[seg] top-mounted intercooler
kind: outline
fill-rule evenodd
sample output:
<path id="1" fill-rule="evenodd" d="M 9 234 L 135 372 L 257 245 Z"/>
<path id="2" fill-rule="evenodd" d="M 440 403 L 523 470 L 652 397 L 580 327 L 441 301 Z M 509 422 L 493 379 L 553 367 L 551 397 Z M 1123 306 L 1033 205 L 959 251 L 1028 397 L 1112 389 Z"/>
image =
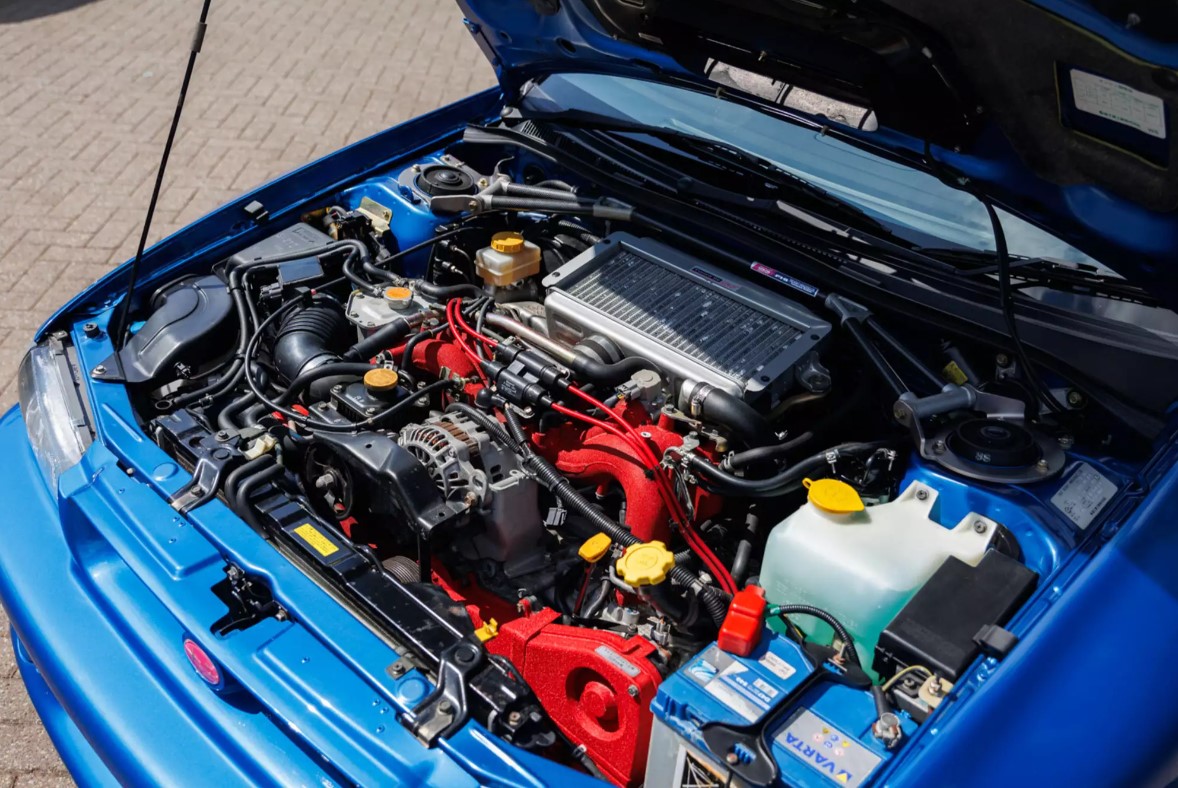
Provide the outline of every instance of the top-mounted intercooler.
<path id="1" fill-rule="evenodd" d="M 639 355 L 659 365 L 678 385 L 688 381 L 707 383 L 738 397 L 764 411 L 773 408 L 800 376 L 805 379 L 815 373 L 813 353 L 832 327 L 806 309 L 773 292 L 733 277 L 724 271 L 653 240 L 616 232 L 545 278 L 545 309 L 550 336 L 572 342 L 595 334 L 612 340 L 626 355 Z"/>

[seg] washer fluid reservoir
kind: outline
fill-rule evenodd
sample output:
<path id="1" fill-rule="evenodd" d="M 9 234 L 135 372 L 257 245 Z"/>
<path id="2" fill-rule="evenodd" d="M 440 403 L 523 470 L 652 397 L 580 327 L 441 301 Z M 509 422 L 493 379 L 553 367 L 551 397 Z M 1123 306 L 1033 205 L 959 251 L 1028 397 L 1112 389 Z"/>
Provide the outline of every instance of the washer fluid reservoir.
<path id="1" fill-rule="evenodd" d="M 972 512 L 953 528 L 943 527 L 937 520 L 937 490 L 915 481 L 890 503 L 865 507 L 852 487 L 836 480 L 823 479 L 809 484 L 809 500 L 800 509 L 775 526 L 768 538 L 760 580 L 770 604 L 807 604 L 824 609 L 840 621 L 852 635 L 863 665 L 870 675 L 874 648 L 882 630 L 950 555 L 976 567 L 998 527 L 993 520 Z M 828 625 L 810 616 L 790 616 L 810 637 L 828 643 L 833 633 Z"/>

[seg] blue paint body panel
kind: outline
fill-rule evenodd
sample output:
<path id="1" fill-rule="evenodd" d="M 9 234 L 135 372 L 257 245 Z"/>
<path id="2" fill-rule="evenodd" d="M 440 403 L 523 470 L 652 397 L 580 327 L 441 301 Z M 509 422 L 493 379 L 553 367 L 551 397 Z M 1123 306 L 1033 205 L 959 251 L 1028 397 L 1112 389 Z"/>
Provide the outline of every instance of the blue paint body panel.
<path id="1" fill-rule="evenodd" d="M 46 490 L 17 409 L 0 418 L 0 500 L 0 597 L 11 619 L 21 675 L 61 755 L 80 784 L 360 784 L 575 786 L 594 780 L 504 743 L 473 722 L 431 750 L 420 745 L 396 719 L 431 687 L 416 670 L 395 679 L 387 672 L 396 651 L 217 500 L 181 518 L 165 502 L 188 478 L 141 430 L 122 387 L 85 380 L 97 437 L 79 464 L 62 475 L 58 490 Z M 1178 498 L 1178 452 L 1171 445 L 1141 472 L 1088 458 L 1123 491 L 1086 531 L 1073 528 L 1050 501 L 1060 482 L 1011 489 L 967 483 L 920 464 L 908 472 L 941 490 L 944 521 L 972 509 L 1002 521 L 1018 536 L 1028 560 L 1045 578 L 1034 596 L 1009 626 L 1022 640 L 1004 662 L 980 659 L 926 725 L 907 729 L 911 737 L 872 776 L 879 785 L 1130 784 L 1162 782 L 1178 773 L 1178 677 L 1168 666 L 1178 660 L 1178 533 L 1173 524 Z M 376 135 L 245 195 L 154 246 L 144 257 L 141 294 L 174 276 L 179 268 L 206 265 L 295 221 L 305 204 L 357 206 L 365 195 L 393 209 L 394 229 L 403 247 L 433 231 L 421 206 L 398 189 L 397 171 L 435 154 L 470 120 L 488 120 L 502 97 L 493 89 Z M 1178 243 L 1172 217 L 1146 216 L 1088 186 L 1057 190 L 1008 169 L 998 140 L 990 157 L 979 155 L 960 167 L 1026 196 L 1027 213 L 1042 219 L 1065 204 L 1079 228 L 1090 218 L 1088 247 L 1170 252 Z M 291 615 L 216 639 L 208 629 L 226 610 L 211 591 L 228 560 L 265 580 Z M 108 338 L 84 336 L 81 319 L 105 327 L 128 274 L 124 265 L 79 295 L 41 328 L 69 331 L 84 370 L 103 362 L 112 350 Z M 870 698 L 858 691 L 829 686 L 809 706 L 869 749 Z M 180 648 L 185 634 L 194 636 L 227 676 L 225 689 L 216 693 L 194 674 Z M 670 720 L 674 693 L 699 693 L 679 674 L 662 685 L 660 714 Z M 1131 731 L 1131 746 L 1081 746 L 1103 731 Z M 241 209 L 256 198 L 270 210 L 270 224 L 256 227 Z M 801 657 L 785 638 L 769 638 L 764 645 L 792 664 Z M 576 38 L 574 26 L 553 30 Z M 872 140 L 891 144 L 886 130 Z M 424 258 L 406 263 L 417 273 Z"/>

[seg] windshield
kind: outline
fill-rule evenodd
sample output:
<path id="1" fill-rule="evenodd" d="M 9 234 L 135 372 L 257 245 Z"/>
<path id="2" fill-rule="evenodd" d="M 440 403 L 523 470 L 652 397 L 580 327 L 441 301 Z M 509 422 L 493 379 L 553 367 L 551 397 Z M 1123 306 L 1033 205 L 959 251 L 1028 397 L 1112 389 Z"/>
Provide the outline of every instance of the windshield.
<path id="1" fill-rule="evenodd" d="M 787 123 L 761 112 L 708 95 L 660 83 L 588 73 L 551 75 L 541 83 L 545 96 L 565 108 L 575 108 L 637 124 L 656 126 L 730 144 L 765 159 L 873 215 L 898 235 L 920 246 L 958 247 L 971 250 L 994 251 L 993 232 L 984 206 L 969 193 L 947 186 L 929 174 L 872 155 L 812 129 Z M 1013 215 L 999 211 L 1011 254 L 1101 267 L 1101 273 L 1116 275 L 1072 246 Z"/>
<path id="2" fill-rule="evenodd" d="M 657 82 L 589 73 L 569 73 L 549 76 L 521 101 L 523 108 L 543 111 L 575 109 L 617 119 L 621 123 L 661 127 L 734 146 L 768 161 L 870 214 L 895 234 L 917 246 L 990 252 L 995 250 L 993 231 L 985 207 L 970 193 L 950 187 L 929 174 L 871 154 L 816 131 L 710 95 Z M 1065 309 L 1133 324 L 1178 343 L 1178 314 L 1166 309 L 1075 292 L 1061 292 L 1043 287 L 1026 287 L 1021 294 Z M 1122 278 L 1111 269 L 1048 232 L 998 208 L 1010 255 L 1091 266 L 1102 276 Z"/>

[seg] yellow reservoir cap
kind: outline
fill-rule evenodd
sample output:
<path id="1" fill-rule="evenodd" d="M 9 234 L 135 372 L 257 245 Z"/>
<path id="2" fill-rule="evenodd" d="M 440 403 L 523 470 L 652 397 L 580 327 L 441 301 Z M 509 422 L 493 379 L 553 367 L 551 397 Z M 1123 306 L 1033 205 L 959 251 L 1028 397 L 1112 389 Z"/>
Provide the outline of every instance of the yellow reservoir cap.
<path id="1" fill-rule="evenodd" d="M 808 500 L 818 508 L 830 513 L 843 514 L 863 511 L 865 507 L 860 496 L 854 488 L 841 480 L 833 479 L 826 479 L 812 480 L 807 478 L 803 480 L 803 486 L 808 489 Z"/>
<path id="2" fill-rule="evenodd" d="M 413 291 L 407 287 L 389 287 L 384 290 L 384 296 L 385 300 L 395 307 L 408 305 L 412 301 Z"/>
<path id="3" fill-rule="evenodd" d="M 662 582 L 674 565 L 674 556 L 660 540 L 629 546 L 617 562 L 617 570 L 624 582 L 635 587 L 654 585 Z"/>
<path id="4" fill-rule="evenodd" d="M 520 233 L 512 231 L 504 231 L 493 234 L 491 241 L 491 248 L 500 253 L 513 254 L 517 253 L 523 250 L 525 241 L 523 237 Z"/>
<path id="5" fill-rule="evenodd" d="M 396 371 L 383 367 L 370 370 L 365 373 L 363 379 L 363 383 L 368 390 L 374 392 L 386 392 L 394 389 L 397 385 L 399 380 L 399 376 Z"/>
<path id="6" fill-rule="evenodd" d="M 496 620 L 492 618 L 487 621 L 484 625 L 475 630 L 476 635 L 480 641 L 485 643 L 498 635 L 499 626 Z"/>
<path id="7" fill-rule="evenodd" d="M 599 532 L 588 539 L 580 546 L 578 553 L 579 557 L 589 563 L 594 564 L 601 560 L 608 552 L 612 545 L 612 541 L 609 536 L 604 533 Z"/>

